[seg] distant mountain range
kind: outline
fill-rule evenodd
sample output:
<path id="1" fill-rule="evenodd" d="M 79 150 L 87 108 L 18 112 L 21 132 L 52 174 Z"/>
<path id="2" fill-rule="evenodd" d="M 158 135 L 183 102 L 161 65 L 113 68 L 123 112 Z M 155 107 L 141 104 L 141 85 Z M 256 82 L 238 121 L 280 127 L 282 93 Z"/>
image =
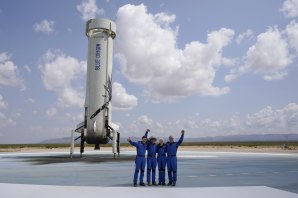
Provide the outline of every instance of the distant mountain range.
<path id="1" fill-rule="evenodd" d="M 259 134 L 257 135 L 238 135 L 220 136 L 210 137 L 190 138 L 185 138 L 185 142 L 228 142 L 232 141 L 236 142 L 257 141 L 261 141 L 259 142 L 266 141 L 294 141 L 298 141 L 298 134 Z M 70 137 L 65 137 L 63 138 L 58 138 L 45 140 L 39 143 L 44 144 L 69 144 L 70 142 Z M 121 138 L 121 143 L 122 143 L 126 142 L 126 138 Z M 132 137 L 133 140 L 138 140 L 141 138 L 139 137 Z M 77 139 L 77 143 L 81 142 Z"/>

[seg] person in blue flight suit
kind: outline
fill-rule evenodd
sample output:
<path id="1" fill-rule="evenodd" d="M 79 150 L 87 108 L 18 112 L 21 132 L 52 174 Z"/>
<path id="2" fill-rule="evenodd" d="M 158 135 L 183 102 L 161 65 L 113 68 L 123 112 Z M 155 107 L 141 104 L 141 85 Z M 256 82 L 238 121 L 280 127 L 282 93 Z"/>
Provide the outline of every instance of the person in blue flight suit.
<path id="1" fill-rule="evenodd" d="M 174 140 L 173 136 L 169 136 L 169 143 L 168 141 L 166 146 L 167 156 L 167 165 L 169 182 L 168 185 L 176 186 L 177 176 L 177 158 L 176 156 L 178 148 L 181 144 L 183 142 L 184 134 L 185 133 L 183 129 L 181 132 L 181 136 L 178 142 L 174 142 Z"/>
<path id="2" fill-rule="evenodd" d="M 164 144 L 164 142 L 162 138 L 159 141 L 159 145 L 158 143 L 156 151 L 158 155 L 157 156 L 157 161 L 159 172 L 159 185 L 165 185 L 165 171 L 167 158 L 166 157 L 166 144 Z"/>
<path id="3" fill-rule="evenodd" d="M 140 182 L 140 186 L 145 186 L 144 182 L 143 181 L 145 169 L 146 164 L 146 160 L 145 155 L 147 147 L 147 138 L 148 137 L 144 136 L 142 137 L 142 141 L 134 142 L 129 138 L 127 140 L 132 146 L 136 147 L 137 153 L 136 159 L 135 162 L 135 167 L 134 180 L 133 180 L 135 188 L 137 186 L 137 182 L 139 173 L 140 170 L 140 176 L 139 180 Z"/>
<path id="4" fill-rule="evenodd" d="M 156 138 L 152 136 L 151 136 L 149 140 L 147 140 L 147 180 L 148 186 L 151 186 L 151 174 L 152 176 L 152 185 L 157 185 L 156 182 L 155 178 L 156 176 L 156 167 L 157 163 L 156 158 Z M 146 129 L 148 130 L 145 133 L 145 137 L 147 137 L 149 132 L 150 132 L 150 129 Z"/>

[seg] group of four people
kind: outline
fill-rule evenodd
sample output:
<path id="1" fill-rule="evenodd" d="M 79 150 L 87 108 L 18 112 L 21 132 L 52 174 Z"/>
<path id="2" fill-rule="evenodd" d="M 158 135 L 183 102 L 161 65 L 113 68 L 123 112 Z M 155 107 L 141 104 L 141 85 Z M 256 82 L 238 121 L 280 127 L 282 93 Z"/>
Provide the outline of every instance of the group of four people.
<path id="1" fill-rule="evenodd" d="M 164 143 L 163 139 L 160 139 L 158 144 L 156 144 L 156 138 L 152 136 L 148 140 L 148 134 L 150 131 L 150 129 L 147 129 L 144 136 L 142 137 L 142 141 L 134 142 L 128 137 L 128 142 L 132 145 L 136 147 L 137 153 L 135 164 L 134 182 L 134 186 L 137 186 L 137 181 L 139 176 L 140 185 L 145 187 L 145 183 L 143 181 L 146 164 L 146 157 L 145 155 L 147 150 L 147 181 L 148 185 L 157 185 L 155 175 L 156 177 L 156 167 L 158 164 L 159 175 L 159 180 L 158 185 L 165 185 L 165 172 L 166 166 L 168 171 L 168 177 L 169 181 L 168 185 L 175 186 L 177 179 L 177 158 L 176 156 L 178 148 L 181 144 L 183 140 L 184 136 L 184 130 L 181 131 L 181 136 L 178 142 L 175 142 L 173 136 L 169 136 L 169 141 L 166 143 Z"/>

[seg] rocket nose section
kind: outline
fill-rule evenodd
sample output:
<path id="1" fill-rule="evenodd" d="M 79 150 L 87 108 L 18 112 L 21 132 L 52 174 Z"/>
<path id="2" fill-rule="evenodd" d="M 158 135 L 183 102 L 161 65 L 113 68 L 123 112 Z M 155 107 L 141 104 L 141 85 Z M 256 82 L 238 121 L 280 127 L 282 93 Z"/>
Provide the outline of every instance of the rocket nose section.
<path id="1" fill-rule="evenodd" d="M 93 31 L 101 29 L 102 30 L 104 30 L 108 32 L 110 36 L 114 39 L 116 36 L 116 25 L 113 21 L 106 19 L 90 19 L 86 24 L 86 34 L 89 38 Z"/>

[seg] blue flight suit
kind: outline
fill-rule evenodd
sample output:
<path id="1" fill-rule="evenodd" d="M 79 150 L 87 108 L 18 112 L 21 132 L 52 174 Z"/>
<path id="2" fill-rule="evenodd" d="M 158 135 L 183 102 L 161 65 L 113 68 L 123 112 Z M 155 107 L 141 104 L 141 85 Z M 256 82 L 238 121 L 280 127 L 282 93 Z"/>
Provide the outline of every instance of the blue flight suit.
<path id="1" fill-rule="evenodd" d="M 151 172 L 152 174 L 152 183 L 156 183 L 155 179 L 156 177 L 156 168 L 157 164 L 156 157 L 156 144 L 152 144 L 150 140 L 147 140 L 147 182 L 150 183 L 151 181 Z M 147 139 L 148 133 L 146 130 L 145 136 Z"/>
<path id="2" fill-rule="evenodd" d="M 159 184 L 164 184 L 165 182 L 165 169 L 167 160 L 166 155 L 166 148 L 167 148 L 166 144 L 161 145 L 157 145 L 157 151 L 156 151 L 158 155 L 157 156 L 157 160 L 159 172 Z"/>
<path id="3" fill-rule="evenodd" d="M 184 135 L 182 134 L 178 142 L 172 142 L 174 143 L 167 142 L 166 150 L 167 152 L 167 165 L 168 173 L 169 183 L 172 184 L 176 184 L 177 178 L 177 158 L 176 156 L 178 148 L 181 144 L 183 141 Z"/>
<path id="4" fill-rule="evenodd" d="M 136 147 L 137 153 L 137 154 L 135 162 L 135 167 L 134 180 L 134 184 L 137 184 L 138 177 L 139 171 L 141 171 L 140 176 L 140 184 L 143 183 L 144 174 L 146 162 L 145 154 L 146 152 L 147 146 L 145 143 L 144 145 L 142 141 L 135 142 L 131 141 L 129 142 L 132 146 Z"/>

